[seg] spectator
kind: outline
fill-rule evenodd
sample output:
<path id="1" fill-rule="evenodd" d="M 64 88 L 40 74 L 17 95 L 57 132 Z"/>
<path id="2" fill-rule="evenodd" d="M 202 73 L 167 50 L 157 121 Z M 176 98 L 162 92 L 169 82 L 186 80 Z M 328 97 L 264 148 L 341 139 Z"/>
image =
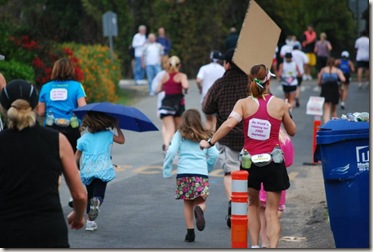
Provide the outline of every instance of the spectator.
<path id="1" fill-rule="evenodd" d="M 317 33 L 314 30 L 312 25 L 308 25 L 307 29 L 303 34 L 303 40 L 302 42 L 303 52 L 305 52 L 308 58 L 308 64 L 305 65 L 305 69 L 304 80 L 312 80 L 312 69 L 316 64 L 316 56 L 314 52 L 314 49 L 317 37 Z"/>
<path id="2" fill-rule="evenodd" d="M 235 104 L 238 100 L 246 97 L 249 95 L 248 84 L 248 75 L 240 69 L 232 60 L 235 49 L 231 48 L 223 55 L 221 59 L 224 60 L 224 67 L 226 71 L 223 77 L 219 78 L 209 90 L 206 95 L 202 105 L 202 109 L 204 113 L 209 115 L 216 114 L 217 118 L 216 128 L 219 128 L 229 115 Z M 216 167 L 224 169 L 224 185 L 226 196 L 228 203 L 228 214 L 226 218 L 227 226 L 231 228 L 231 222 L 230 218 L 231 214 L 231 189 L 232 185 L 231 172 L 234 171 L 239 170 L 240 164 L 239 157 L 243 144 L 242 123 L 239 123 L 233 128 L 229 134 L 218 141 L 217 148 L 219 151 L 219 155 Z"/>
<path id="3" fill-rule="evenodd" d="M 135 66 L 134 77 L 136 85 L 141 85 L 143 82 L 145 75 L 145 71 L 142 64 L 142 59 L 144 47 L 146 43 L 147 40 L 146 35 L 146 26 L 141 24 L 138 28 L 138 33 L 135 34 L 132 41 L 132 46 L 134 49 L 135 62 Z"/>
<path id="4" fill-rule="evenodd" d="M 365 71 L 365 87 L 369 85 L 370 70 L 369 69 L 369 39 L 367 31 L 363 31 L 360 36 L 355 42 L 356 55 L 357 75 L 358 82 L 359 88 L 361 88 L 363 83 L 362 84 L 363 78 L 362 80 L 363 71 Z"/>
<path id="5" fill-rule="evenodd" d="M 166 36 L 164 27 L 159 27 L 158 32 L 158 36 L 156 40 L 156 42 L 160 43 L 163 47 L 164 48 L 163 55 L 168 57 L 170 53 L 171 49 L 171 44 L 172 46 L 170 39 Z"/>
<path id="6" fill-rule="evenodd" d="M 73 150 L 66 137 L 57 131 L 40 126 L 37 122 L 34 110 L 38 103 L 38 95 L 35 88 L 25 80 L 11 80 L 2 91 L 0 97 L 1 106 L 6 110 L 8 121 L 8 128 L 0 133 L 0 174 L 0 182 L 1 186 L 0 193 L 0 213 L 0 248 L 69 248 L 67 223 L 73 229 L 81 229 L 84 225 L 84 212 L 87 201 L 87 194 L 81 181 L 78 168 L 74 158 Z M 59 177 L 63 173 L 69 190 L 73 198 L 74 208 L 68 215 L 66 220 L 61 205 L 58 187 Z"/>
<path id="7" fill-rule="evenodd" d="M 325 67 L 326 65 L 327 60 L 330 55 L 330 52 L 332 49 L 331 43 L 325 38 L 327 38 L 326 33 L 322 32 L 321 34 L 320 32 L 320 40 L 317 41 L 315 45 L 314 51 L 315 51 L 317 57 L 317 61 L 316 68 L 318 72 L 322 69 L 321 68 Z"/>
<path id="8" fill-rule="evenodd" d="M 210 63 L 202 66 L 199 70 L 197 76 L 196 81 L 199 91 L 201 95 L 201 103 L 203 103 L 204 98 L 210 88 L 218 78 L 222 77 L 225 71 L 224 67 L 219 64 L 218 61 L 221 57 L 221 53 L 217 51 L 210 52 Z M 205 127 L 210 130 L 215 131 L 216 121 L 216 115 L 209 115 L 205 114 L 206 120 Z"/>
<path id="9" fill-rule="evenodd" d="M 234 49 L 236 47 L 239 36 L 235 27 L 231 27 L 228 35 L 225 42 L 225 47 L 226 51 L 227 51 L 232 48 Z"/>
<path id="10" fill-rule="evenodd" d="M 155 34 L 151 33 L 148 36 L 148 41 L 145 46 L 144 49 L 142 59 L 142 66 L 145 67 L 149 86 L 149 94 L 150 96 L 154 96 L 155 94 L 152 90 L 151 85 L 154 78 L 161 70 L 161 63 L 163 52 L 163 47 L 160 43 L 156 42 L 156 39 Z"/>

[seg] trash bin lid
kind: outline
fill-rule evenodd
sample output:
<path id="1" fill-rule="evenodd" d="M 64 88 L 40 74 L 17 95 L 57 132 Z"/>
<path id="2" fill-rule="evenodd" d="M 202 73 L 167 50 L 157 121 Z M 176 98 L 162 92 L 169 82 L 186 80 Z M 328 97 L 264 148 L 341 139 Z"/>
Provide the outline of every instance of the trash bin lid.
<path id="1" fill-rule="evenodd" d="M 328 144 L 340 141 L 355 139 L 369 139 L 369 122 L 353 122 L 342 119 L 337 120 L 331 120 L 319 128 L 317 132 L 316 139 L 317 144 Z"/>

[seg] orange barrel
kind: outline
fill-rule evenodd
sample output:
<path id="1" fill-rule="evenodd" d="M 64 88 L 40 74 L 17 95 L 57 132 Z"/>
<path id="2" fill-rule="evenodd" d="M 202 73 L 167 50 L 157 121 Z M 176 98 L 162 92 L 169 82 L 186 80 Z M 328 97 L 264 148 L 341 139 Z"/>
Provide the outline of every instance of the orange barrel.
<path id="1" fill-rule="evenodd" d="M 247 216 L 248 208 L 248 191 L 247 184 L 248 172 L 241 170 L 239 171 L 234 171 L 231 173 L 232 179 L 232 186 L 231 205 L 232 209 L 231 214 L 231 248 L 248 248 L 248 220 Z"/>

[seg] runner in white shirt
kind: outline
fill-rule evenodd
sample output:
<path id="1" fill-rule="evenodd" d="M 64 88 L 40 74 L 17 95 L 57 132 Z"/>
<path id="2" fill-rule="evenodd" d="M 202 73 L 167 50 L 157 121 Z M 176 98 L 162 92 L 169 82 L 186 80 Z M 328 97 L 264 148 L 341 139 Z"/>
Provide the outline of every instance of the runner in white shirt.
<path id="1" fill-rule="evenodd" d="M 225 72 L 224 67 L 218 63 L 219 58 L 221 57 L 221 53 L 216 51 L 212 51 L 210 55 L 211 63 L 204 65 L 200 68 L 196 78 L 196 82 L 200 92 L 201 96 L 201 105 L 205 96 L 210 88 L 218 78 L 222 77 Z M 204 126 L 208 129 L 215 130 L 216 123 L 216 119 L 215 115 L 205 115 L 206 121 Z"/>
<path id="2" fill-rule="evenodd" d="M 293 46 L 292 57 L 292 61 L 295 62 L 298 67 L 301 74 L 301 76 L 297 76 L 298 84 L 295 97 L 295 103 L 296 107 L 299 107 L 300 105 L 299 99 L 300 95 L 301 88 L 300 87 L 303 79 L 304 69 L 304 65 L 307 64 L 308 64 L 308 58 L 306 54 L 302 51 L 300 50 L 299 45 L 295 45 Z"/>
<path id="3" fill-rule="evenodd" d="M 362 86 L 362 76 L 364 69 L 365 71 L 365 85 L 366 87 L 369 83 L 369 78 L 370 74 L 369 67 L 369 39 L 368 35 L 366 31 L 362 31 L 361 35 L 355 42 L 355 48 L 357 51 L 356 56 L 357 72 L 357 76 L 359 84 L 359 88 L 363 87 Z"/>

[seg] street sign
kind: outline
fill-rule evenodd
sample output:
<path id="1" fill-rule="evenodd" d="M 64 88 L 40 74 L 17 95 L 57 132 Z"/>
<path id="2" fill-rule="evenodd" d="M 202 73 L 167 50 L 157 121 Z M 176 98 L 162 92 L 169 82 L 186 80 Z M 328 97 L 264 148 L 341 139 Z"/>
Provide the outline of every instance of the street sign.
<path id="1" fill-rule="evenodd" d="M 324 97 L 312 96 L 311 95 L 307 103 L 306 114 L 309 115 L 322 116 L 323 114 L 323 106 L 325 99 Z"/>
<path id="2" fill-rule="evenodd" d="M 277 25 L 265 12 L 254 0 L 250 0 L 248 9 L 242 26 L 233 58 L 233 62 L 243 71 L 247 74 L 249 74 L 252 66 L 260 64 L 264 64 L 268 68 L 270 68 L 275 50 L 280 34 L 281 30 Z"/>
<path id="3" fill-rule="evenodd" d="M 110 11 L 108 11 L 104 13 L 103 18 L 103 34 L 105 37 L 112 36 L 117 36 L 118 32 L 117 23 L 117 16 L 114 12 Z"/>
<path id="4" fill-rule="evenodd" d="M 361 14 L 367 9 L 369 3 L 368 0 L 349 0 L 349 6 L 350 10 L 354 13 L 358 20 L 359 19 L 361 18 Z"/>

